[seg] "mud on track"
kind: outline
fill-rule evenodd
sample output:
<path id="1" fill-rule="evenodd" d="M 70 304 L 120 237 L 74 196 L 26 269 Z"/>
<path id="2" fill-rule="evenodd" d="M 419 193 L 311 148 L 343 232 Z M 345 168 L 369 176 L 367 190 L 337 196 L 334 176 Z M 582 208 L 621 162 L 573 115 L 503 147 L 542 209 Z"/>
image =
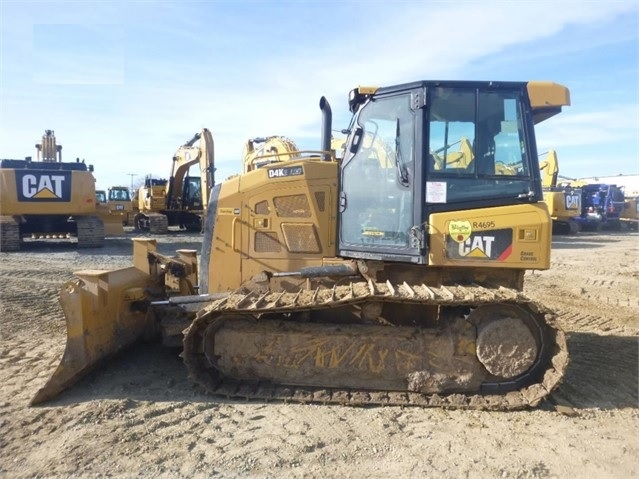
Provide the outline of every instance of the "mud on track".
<path id="1" fill-rule="evenodd" d="M 627 478 L 639 476 L 639 343 L 639 236 L 635 233 L 582 233 L 573 237 L 554 237 L 552 270 L 527 274 L 526 294 L 554 309 L 568 337 L 571 360 L 563 386 L 537 410 L 503 413 L 388 407 L 362 408 L 235 401 L 208 397 L 187 378 L 177 351 L 145 343 L 111 361 L 55 400 L 41 407 L 29 408 L 27 402 L 54 369 L 64 348 L 65 326 L 57 298 L 60 285 L 79 269 L 110 269 L 129 265 L 132 248 L 129 237 L 107 240 L 105 248 L 78 250 L 73 245 L 32 242 L 20 253 L 0 253 L 0 477 L 369 477 L 604 477 Z M 199 249 L 200 235 L 175 233 L 158 239 L 160 251 L 168 254 L 179 248 Z M 557 412 L 554 405 L 568 406 L 568 415 Z"/>

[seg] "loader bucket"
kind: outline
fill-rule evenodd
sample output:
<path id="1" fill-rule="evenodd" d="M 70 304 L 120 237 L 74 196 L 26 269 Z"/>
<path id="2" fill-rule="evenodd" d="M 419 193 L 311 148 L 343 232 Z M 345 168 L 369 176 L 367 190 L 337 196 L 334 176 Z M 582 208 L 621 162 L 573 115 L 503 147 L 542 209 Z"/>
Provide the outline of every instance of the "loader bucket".
<path id="1" fill-rule="evenodd" d="M 152 319 L 141 306 L 146 294 L 146 290 L 151 284 L 151 277 L 145 269 L 143 258 L 145 251 L 155 250 L 155 242 L 150 240 L 134 244 L 134 261 L 136 266 L 111 271 L 95 270 L 87 270 L 76 272 L 76 278 L 65 283 L 60 294 L 60 302 L 66 319 L 67 335 L 66 347 L 62 359 L 51 377 L 32 399 L 29 405 L 34 405 L 51 399 L 70 386 L 105 359 L 132 344 L 153 326 Z"/>

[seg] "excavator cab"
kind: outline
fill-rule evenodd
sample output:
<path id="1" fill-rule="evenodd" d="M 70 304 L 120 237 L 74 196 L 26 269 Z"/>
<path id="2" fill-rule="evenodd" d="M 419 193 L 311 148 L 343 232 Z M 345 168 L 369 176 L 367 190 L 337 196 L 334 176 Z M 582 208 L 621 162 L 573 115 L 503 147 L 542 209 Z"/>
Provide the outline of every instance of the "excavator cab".
<path id="1" fill-rule="evenodd" d="M 191 210 L 203 210 L 201 187 L 201 180 L 200 176 L 185 176 L 183 185 L 182 204 L 184 209 Z"/>

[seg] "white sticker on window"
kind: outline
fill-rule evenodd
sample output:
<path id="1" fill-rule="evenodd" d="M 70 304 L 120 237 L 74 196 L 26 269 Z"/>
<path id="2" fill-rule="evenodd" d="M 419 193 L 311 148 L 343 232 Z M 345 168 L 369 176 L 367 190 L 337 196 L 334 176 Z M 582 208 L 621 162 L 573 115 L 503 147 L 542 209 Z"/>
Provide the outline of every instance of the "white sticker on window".
<path id="1" fill-rule="evenodd" d="M 426 181 L 426 203 L 447 203 L 447 182 L 440 182 Z"/>

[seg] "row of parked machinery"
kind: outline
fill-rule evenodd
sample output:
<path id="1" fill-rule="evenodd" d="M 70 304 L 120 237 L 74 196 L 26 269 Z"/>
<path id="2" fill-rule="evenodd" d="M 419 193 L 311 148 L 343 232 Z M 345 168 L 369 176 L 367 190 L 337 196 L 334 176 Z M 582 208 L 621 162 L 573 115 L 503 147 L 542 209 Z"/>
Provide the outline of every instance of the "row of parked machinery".
<path id="1" fill-rule="evenodd" d="M 200 231 L 208 202 L 208 193 L 214 182 L 213 138 L 209 130 L 204 128 L 181 146 L 172 157 L 171 172 L 168 179 L 159 179 L 147 176 L 143 185 L 133 191 L 125 186 L 113 186 L 106 190 L 96 190 L 93 166 L 79 160 L 62 162 L 62 145 L 57 144 L 53 130 L 46 130 L 40 143 L 36 145 L 37 160 L 27 157 L 23 160 L 5 159 L 0 161 L 1 202 L 0 207 L 0 251 L 17 251 L 24 238 L 48 239 L 77 238 L 78 247 L 100 247 L 106 236 L 124 235 L 124 225 L 155 234 L 167 233 L 170 225 L 193 231 Z M 628 192 L 614 184 L 594 183 L 559 176 L 557 152 L 551 149 L 539 163 L 545 201 L 553 220 L 553 232 L 557 234 L 573 234 L 583 230 L 619 229 L 624 228 L 636 230 L 639 224 L 639 192 Z M 291 159 L 301 154 L 293 141 L 281 136 L 251 139 L 246 142 L 242 157 L 244 173 L 267 164 Z M 463 137 L 457 144 L 446 145 L 445 163 L 433 152 L 434 169 L 466 168 L 475 160 L 469 140 Z M 343 139 L 334 139 L 330 147 L 339 155 L 343 154 Z M 199 165 L 199 173 L 190 175 L 190 166 Z"/>
<path id="2" fill-rule="evenodd" d="M 213 140 L 209 131 L 204 129 L 178 148 L 172 159 L 171 173 L 168 179 L 146 178 L 144 185 L 132 193 L 126 186 L 114 186 L 106 190 L 97 190 L 93 165 L 88 165 L 79 159 L 69 162 L 62 161 L 62 145 L 58 144 L 53 130 L 46 130 L 40 143 L 36 144 L 37 158 L 11 159 L 0 159 L 0 251 L 18 251 L 25 239 L 76 239 L 78 248 L 102 247 L 106 236 L 124 234 L 123 226 L 132 226 L 139 230 L 165 234 L 170 226 L 178 226 L 184 229 L 200 231 L 208 200 L 209 185 L 213 185 Z M 200 173 L 189 176 L 190 167 L 199 163 Z"/>
<path id="3" fill-rule="evenodd" d="M 574 234 L 582 230 L 599 231 L 603 229 L 618 230 L 624 227 L 628 229 L 636 230 L 639 224 L 639 192 L 635 191 L 625 192 L 625 188 L 612 184 L 567 178 L 560 176 L 556 150 L 550 150 L 540 164 L 544 194 L 544 200 L 547 204 L 553 221 L 553 232 L 559 234 Z"/>
<path id="4" fill-rule="evenodd" d="M 176 226 L 191 231 L 201 231 L 203 217 L 208 201 L 209 185 L 214 184 L 213 169 L 213 140 L 209 129 L 203 129 L 184 144 L 180 146 L 172 158 L 171 174 L 168 179 L 155 178 L 148 174 L 142 186 L 130 192 L 129 188 L 122 186 L 114 186 L 106 190 L 96 190 L 96 201 L 107 206 L 110 218 L 118 218 L 122 226 L 131 226 L 138 230 L 158 234 L 167 233 L 169 226 Z M 199 163 L 199 174 L 190 175 L 190 167 Z"/>

